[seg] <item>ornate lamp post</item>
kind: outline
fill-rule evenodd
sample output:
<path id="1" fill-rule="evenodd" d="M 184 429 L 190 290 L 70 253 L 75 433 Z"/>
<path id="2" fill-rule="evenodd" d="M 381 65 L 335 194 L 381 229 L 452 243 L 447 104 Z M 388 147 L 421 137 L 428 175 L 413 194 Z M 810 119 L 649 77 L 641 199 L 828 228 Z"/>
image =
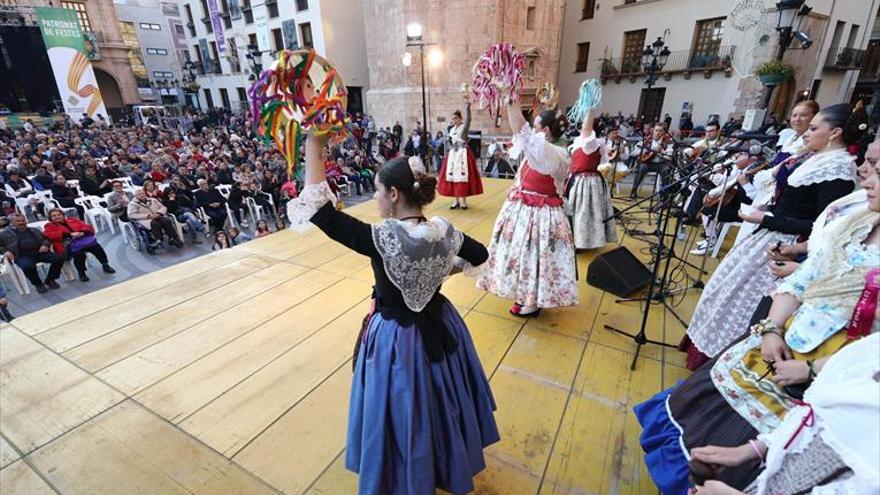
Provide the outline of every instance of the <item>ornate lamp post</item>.
<path id="1" fill-rule="evenodd" d="M 804 0 L 781 0 L 776 3 L 776 8 L 778 12 L 778 17 L 776 29 L 779 34 L 779 44 L 776 56 L 776 61 L 782 61 L 785 53 L 790 47 L 793 41 L 797 36 L 803 48 L 809 48 L 813 42 L 804 34 L 799 30 L 804 17 L 810 13 L 812 8 L 806 5 Z M 768 109 L 774 91 L 778 84 L 766 84 L 767 88 L 767 93 L 765 98 L 764 107 Z"/>
<path id="2" fill-rule="evenodd" d="M 646 46 L 642 54 L 642 64 L 646 77 L 646 84 L 649 89 L 653 87 L 668 60 L 668 58 L 671 53 L 663 38 L 658 37 L 654 42 Z"/>
<path id="3" fill-rule="evenodd" d="M 249 44 L 246 48 L 247 50 L 246 57 L 250 65 L 251 73 L 248 80 L 252 81 L 256 80 L 257 76 L 262 70 L 262 54 L 268 52 L 268 50 L 262 52 L 256 44 Z"/>
<path id="4" fill-rule="evenodd" d="M 200 99 L 197 88 L 193 87 L 196 85 L 196 64 L 191 61 L 186 61 L 183 66 L 184 73 L 185 92 L 190 94 L 195 95 L 198 110 L 201 111 Z"/>
<path id="5" fill-rule="evenodd" d="M 425 46 L 430 46 L 435 44 L 423 41 L 422 35 L 423 29 L 421 23 L 411 23 L 406 27 L 407 40 L 406 47 L 418 47 L 420 52 L 421 88 L 422 118 L 423 117 L 421 132 L 421 136 L 422 150 L 420 154 L 424 162 L 425 154 L 428 147 L 427 128 L 427 114 L 426 97 L 425 74 L 425 54 L 424 50 Z M 405 67 L 409 67 L 412 62 L 412 55 L 408 52 L 403 55 L 402 63 Z M 438 61 L 443 55 L 436 51 Z"/>

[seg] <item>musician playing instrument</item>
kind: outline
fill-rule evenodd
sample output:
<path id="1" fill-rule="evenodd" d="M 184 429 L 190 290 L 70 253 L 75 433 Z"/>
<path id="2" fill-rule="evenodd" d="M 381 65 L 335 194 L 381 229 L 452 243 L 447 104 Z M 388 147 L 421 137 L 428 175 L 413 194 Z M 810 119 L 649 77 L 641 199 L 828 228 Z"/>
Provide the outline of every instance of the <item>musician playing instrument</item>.
<path id="1" fill-rule="evenodd" d="M 653 128 L 650 138 L 646 139 L 636 147 L 638 164 L 630 196 L 633 200 L 637 195 L 638 189 L 648 172 L 657 172 L 663 187 L 668 183 L 671 170 L 670 169 L 669 157 L 673 150 L 672 138 L 669 134 L 664 123 L 656 123 Z"/>
<path id="2" fill-rule="evenodd" d="M 707 152 L 711 152 L 721 147 L 725 140 L 722 138 L 719 123 L 715 121 L 711 121 L 705 125 L 705 134 L 703 138 L 683 150 L 684 154 L 689 157 L 698 157 Z"/>

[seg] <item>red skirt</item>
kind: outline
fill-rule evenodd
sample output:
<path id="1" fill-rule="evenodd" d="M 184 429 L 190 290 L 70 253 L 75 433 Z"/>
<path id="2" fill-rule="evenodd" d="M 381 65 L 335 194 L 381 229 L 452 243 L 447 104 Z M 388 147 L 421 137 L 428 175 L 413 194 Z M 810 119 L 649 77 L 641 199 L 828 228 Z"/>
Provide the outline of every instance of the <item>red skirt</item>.
<path id="1" fill-rule="evenodd" d="M 448 155 L 444 156 L 442 166 L 438 178 L 438 185 L 437 190 L 440 195 L 448 197 L 467 197 L 482 194 L 483 188 L 480 173 L 477 167 L 475 158 L 469 147 L 466 147 L 468 174 L 468 182 L 450 182 L 446 180 L 446 174 Z"/>
<path id="2" fill-rule="evenodd" d="M 686 367 L 691 371 L 695 371 L 711 359 L 710 358 L 698 350 L 687 334 L 685 334 L 678 346 L 678 350 L 687 354 L 686 363 Z"/>

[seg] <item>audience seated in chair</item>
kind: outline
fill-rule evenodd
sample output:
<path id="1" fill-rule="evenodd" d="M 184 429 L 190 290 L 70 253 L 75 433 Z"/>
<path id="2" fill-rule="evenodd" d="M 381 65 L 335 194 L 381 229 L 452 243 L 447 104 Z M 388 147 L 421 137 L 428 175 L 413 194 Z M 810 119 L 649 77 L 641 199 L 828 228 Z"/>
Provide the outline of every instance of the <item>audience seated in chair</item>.
<path id="1" fill-rule="evenodd" d="M 54 289 L 60 288 L 56 281 L 60 276 L 64 261 L 62 257 L 50 251 L 51 243 L 39 229 L 28 226 L 26 218 L 19 213 L 12 216 L 12 224 L 0 233 L 0 253 L 21 268 L 27 278 L 39 293 L 45 293 L 47 288 Z M 41 280 L 37 270 L 37 263 L 48 263 L 50 267 L 45 280 Z"/>

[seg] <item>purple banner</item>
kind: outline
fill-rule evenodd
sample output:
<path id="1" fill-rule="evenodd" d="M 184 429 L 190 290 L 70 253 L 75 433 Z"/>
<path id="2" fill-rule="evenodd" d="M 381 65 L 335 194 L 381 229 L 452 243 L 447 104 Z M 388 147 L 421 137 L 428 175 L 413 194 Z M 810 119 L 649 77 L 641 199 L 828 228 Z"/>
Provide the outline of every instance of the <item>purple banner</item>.
<path id="1" fill-rule="evenodd" d="M 226 44 L 222 21 L 218 9 L 216 0 L 207 0 L 210 19 L 213 29 L 219 53 L 226 53 Z"/>

